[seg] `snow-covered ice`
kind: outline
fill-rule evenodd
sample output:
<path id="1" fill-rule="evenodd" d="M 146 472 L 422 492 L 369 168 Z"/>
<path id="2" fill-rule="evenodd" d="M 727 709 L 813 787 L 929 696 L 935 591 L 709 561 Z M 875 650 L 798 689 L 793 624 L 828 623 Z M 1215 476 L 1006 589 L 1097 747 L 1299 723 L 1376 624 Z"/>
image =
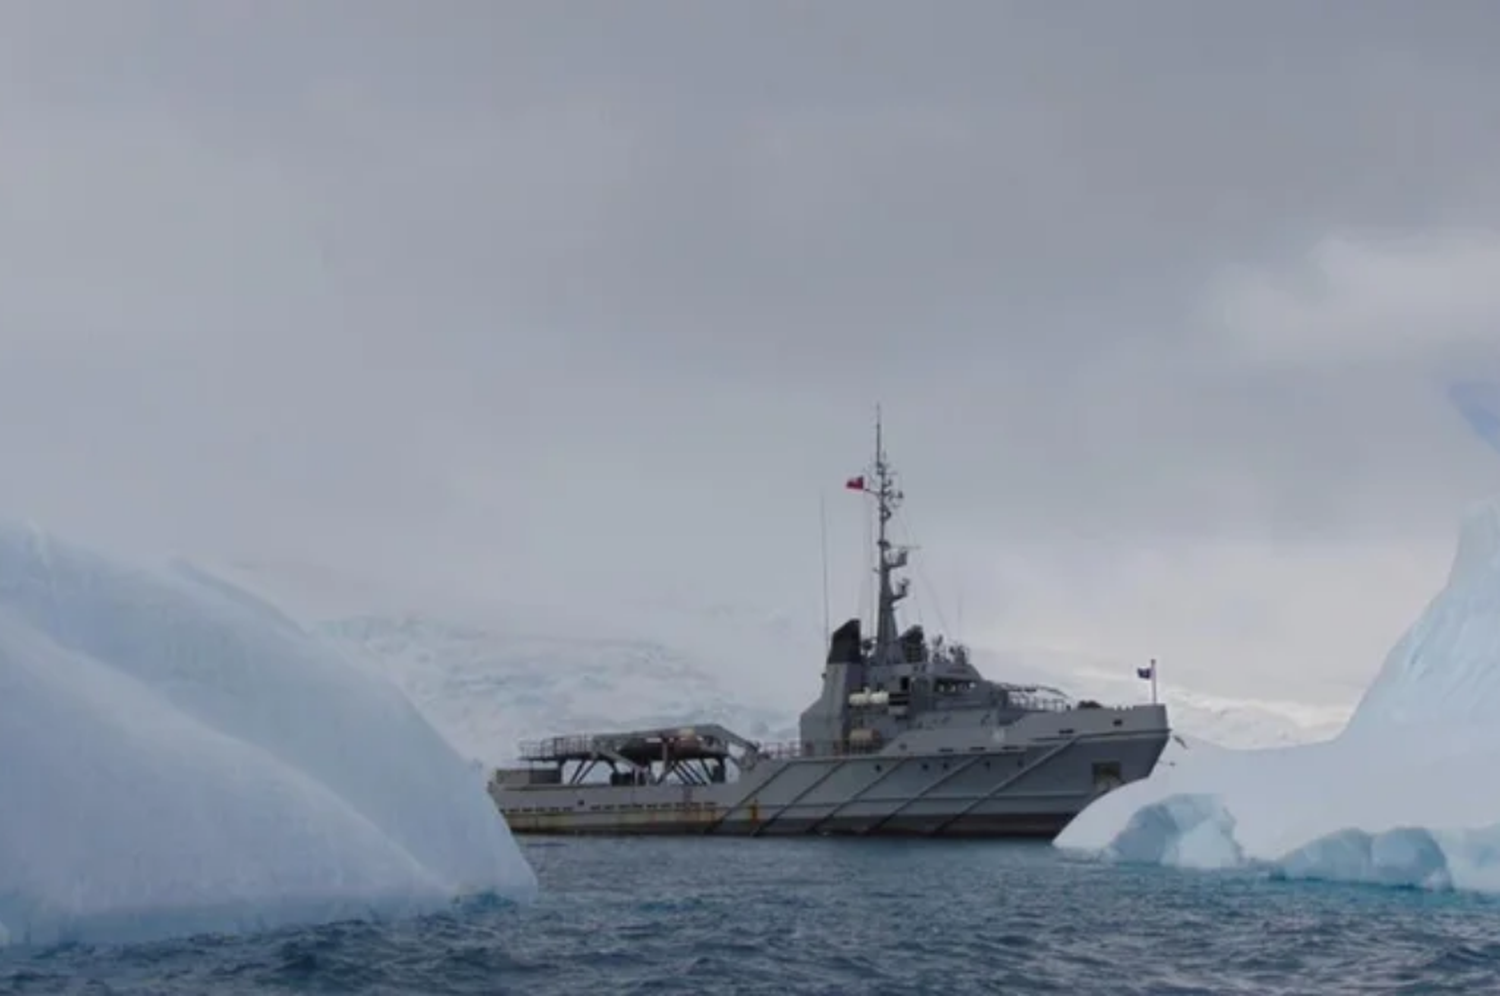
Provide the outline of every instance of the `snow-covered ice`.
<path id="1" fill-rule="evenodd" d="M 106 942 L 440 909 L 462 895 L 487 893 L 524 901 L 536 891 L 535 876 L 485 792 L 483 783 L 394 686 L 344 660 L 266 603 L 181 564 L 153 570 L 122 564 L 27 527 L 0 524 L 0 762 L 0 943 Z"/>
<path id="2" fill-rule="evenodd" d="M 1448 582 L 1392 650 L 1343 731 L 1325 742 L 1263 750 L 1205 749 L 1197 745 L 1172 752 L 1150 778 L 1102 796 L 1076 818 L 1054 842 L 1064 850 L 1116 860 L 1198 868 L 1262 867 L 1281 877 L 1500 892 L 1500 797 L 1488 778 L 1500 763 L 1500 498 L 1477 505 L 1466 515 Z"/>

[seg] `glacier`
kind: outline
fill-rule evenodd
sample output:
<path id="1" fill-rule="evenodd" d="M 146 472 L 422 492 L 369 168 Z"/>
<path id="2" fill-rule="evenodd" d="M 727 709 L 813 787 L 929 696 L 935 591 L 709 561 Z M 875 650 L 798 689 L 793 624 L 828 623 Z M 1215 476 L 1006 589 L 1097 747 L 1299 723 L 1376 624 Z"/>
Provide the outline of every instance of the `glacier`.
<path id="1" fill-rule="evenodd" d="M 146 566 L 121 561 L 23 524 L 0 522 L 0 843 L 0 944 L 107 943 L 437 911 L 468 895 L 489 895 L 524 903 L 536 894 L 536 877 L 477 776 L 396 687 L 341 657 L 271 605 L 183 562 Z"/>
<path id="2" fill-rule="evenodd" d="M 1500 498 L 1491 498 L 1466 511 L 1447 581 L 1393 648 L 1342 730 L 1323 742 L 1264 749 L 1207 749 L 1196 744 L 1167 754 L 1150 777 L 1101 796 L 1077 816 L 1053 842 L 1058 849 L 1079 857 L 1207 870 L 1253 869 L 1277 878 L 1349 882 L 1428 889 L 1500 893 L 1500 795 L 1492 791 L 1486 774 L 1500 764 Z"/>

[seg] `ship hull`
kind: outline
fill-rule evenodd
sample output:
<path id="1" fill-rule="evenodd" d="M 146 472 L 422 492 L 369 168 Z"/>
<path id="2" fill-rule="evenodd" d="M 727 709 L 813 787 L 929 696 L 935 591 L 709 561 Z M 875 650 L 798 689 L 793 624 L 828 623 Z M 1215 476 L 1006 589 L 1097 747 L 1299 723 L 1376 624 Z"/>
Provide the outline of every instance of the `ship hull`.
<path id="1" fill-rule="evenodd" d="M 614 786 L 601 784 L 493 787 L 490 793 L 513 833 L 544 835 L 626 835 L 839 836 L 1051 838 L 1100 794 L 1149 775 L 1167 742 L 1165 730 L 1127 735 L 1086 737 L 991 750 L 907 755 L 877 754 L 762 761 L 733 782 L 699 785 Z"/>
<path id="2" fill-rule="evenodd" d="M 618 814 L 613 818 L 599 821 L 573 818 L 511 820 L 511 831 L 520 836 L 626 837 L 641 836 L 689 836 L 780 837 L 790 836 L 946 838 L 961 839 L 1007 838 L 1049 840 L 1058 835 L 1073 816 L 1052 814 L 997 816 L 962 816 L 940 824 L 928 819 L 897 819 L 881 822 L 855 818 L 838 818 L 831 820 L 779 820 L 767 826 L 747 820 L 715 821 L 656 817 L 631 819 L 628 814 Z"/>

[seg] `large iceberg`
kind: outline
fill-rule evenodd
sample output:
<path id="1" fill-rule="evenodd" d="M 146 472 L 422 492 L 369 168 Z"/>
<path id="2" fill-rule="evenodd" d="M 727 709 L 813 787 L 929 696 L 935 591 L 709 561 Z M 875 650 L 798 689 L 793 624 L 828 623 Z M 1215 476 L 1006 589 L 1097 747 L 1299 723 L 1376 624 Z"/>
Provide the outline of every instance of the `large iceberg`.
<path id="1" fill-rule="evenodd" d="M 1326 742 L 1264 750 L 1176 749 L 1149 778 L 1104 795 L 1079 814 L 1054 842 L 1063 850 L 1115 860 L 1212 869 L 1247 867 L 1266 869 L 1274 876 L 1500 892 L 1500 798 L 1488 778 L 1500 763 L 1500 498 L 1477 505 L 1466 515 L 1448 582 L 1392 650 L 1343 731 Z"/>
<path id="2" fill-rule="evenodd" d="M 395 688 L 336 655 L 272 607 L 184 564 L 151 570 L 122 564 L 27 527 L 0 524 L 0 943 L 107 942 L 437 910 L 465 895 L 488 894 L 525 902 L 535 893 L 536 879 L 477 776 Z"/>

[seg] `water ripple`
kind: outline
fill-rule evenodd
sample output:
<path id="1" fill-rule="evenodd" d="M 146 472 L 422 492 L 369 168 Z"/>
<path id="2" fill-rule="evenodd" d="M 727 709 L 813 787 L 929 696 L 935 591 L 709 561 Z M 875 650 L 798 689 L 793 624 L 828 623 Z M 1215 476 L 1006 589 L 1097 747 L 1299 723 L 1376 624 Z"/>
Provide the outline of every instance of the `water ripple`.
<path id="1" fill-rule="evenodd" d="M 691 839 L 555 842 L 526 847 L 546 890 L 530 909 L 479 900 L 443 916 L 391 923 L 345 923 L 310 929 L 115 948 L 77 946 L 0 952 L 0 993 L 178 994 L 221 993 L 623 994 L 941 994 L 1242 994 L 1459 993 L 1500 991 L 1500 903 L 1450 894 L 1271 881 L 1259 875 L 1208 875 L 1068 862 L 1043 845 Z"/>

